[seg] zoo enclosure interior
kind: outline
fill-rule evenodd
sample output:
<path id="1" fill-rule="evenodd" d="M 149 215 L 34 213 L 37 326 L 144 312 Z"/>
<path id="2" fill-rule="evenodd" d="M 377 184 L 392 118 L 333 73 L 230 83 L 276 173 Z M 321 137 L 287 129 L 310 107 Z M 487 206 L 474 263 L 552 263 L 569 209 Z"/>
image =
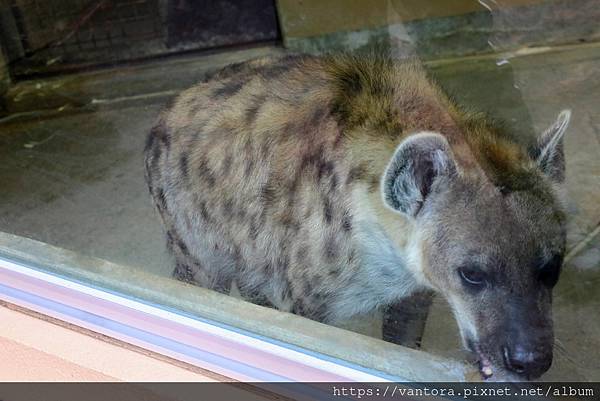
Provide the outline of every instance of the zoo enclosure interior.
<path id="1" fill-rule="evenodd" d="M 2 49 L 0 57 L 0 153 L 5 162 L 0 179 L 6 194 L 0 202 L 0 230 L 120 264 L 124 270 L 137 269 L 148 273 L 148 282 L 170 275 L 172 262 L 164 250 L 162 233 L 143 187 L 139 149 L 143 148 L 143 139 L 163 104 L 178 92 L 224 64 L 288 50 L 316 53 L 332 50 L 359 50 L 375 46 L 387 48 L 398 58 L 414 55 L 424 60 L 436 78 L 463 101 L 504 119 L 513 130 L 525 136 L 543 128 L 561 108 L 574 108 L 575 126 L 567 140 L 568 185 L 572 198 L 569 240 L 572 258 L 558 290 L 556 316 L 559 347 L 564 348 L 548 377 L 592 380 L 599 377 L 599 369 L 593 358 L 599 331 L 597 318 L 598 258 L 598 161 L 598 125 L 591 106 L 598 99 L 597 48 L 599 12 L 596 1 L 458 1 L 451 4 L 441 1 L 281 1 L 275 2 L 122 0 L 50 2 L 17 0 L 0 2 L 0 30 Z M 436 300 L 431 308 L 415 301 L 413 346 L 453 360 L 463 360 L 453 323 L 444 305 Z M 380 333 L 381 315 L 349 322 L 343 327 L 378 338 L 395 333 Z M 394 374 L 400 368 L 367 358 L 353 361 Z M 287 338 L 306 349 L 315 348 L 310 342 Z M 261 334 L 276 338 L 280 333 L 266 329 Z M 350 360 L 353 356 L 338 352 L 335 356 Z M 220 52 L 200 53 L 196 51 L 217 48 Z M 173 299 L 169 306 L 182 307 Z M 186 286 L 185 292 L 200 291 Z"/>

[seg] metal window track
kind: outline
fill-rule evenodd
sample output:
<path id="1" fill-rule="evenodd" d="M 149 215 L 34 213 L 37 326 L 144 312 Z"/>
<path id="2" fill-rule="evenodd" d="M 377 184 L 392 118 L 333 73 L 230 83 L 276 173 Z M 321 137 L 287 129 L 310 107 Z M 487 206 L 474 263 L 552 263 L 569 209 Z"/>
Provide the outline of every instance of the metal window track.
<path id="1" fill-rule="evenodd" d="M 207 320 L 193 318 L 77 282 L 32 268 L 22 263 L 0 258 L 0 299 L 5 301 L 149 350 L 240 381 L 251 382 L 373 382 L 402 379 L 297 347 L 255 336 L 238 329 Z"/>

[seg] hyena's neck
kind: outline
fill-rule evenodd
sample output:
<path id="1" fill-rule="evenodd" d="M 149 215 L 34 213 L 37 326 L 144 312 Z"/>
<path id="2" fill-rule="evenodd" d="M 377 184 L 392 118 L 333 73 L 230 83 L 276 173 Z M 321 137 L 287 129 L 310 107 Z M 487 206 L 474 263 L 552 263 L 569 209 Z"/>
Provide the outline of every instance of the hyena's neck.
<path id="1" fill-rule="evenodd" d="M 359 183 L 352 191 L 352 201 L 356 229 L 355 238 L 361 258 L 361 271 L 369 278 L 364 280 L 377 289 L 373 290 L 381 292 L 380 296 L 387 302 L 393 301 L 410 295 L 419 288 L 424 286 L 424 278 L 420 270 L 421 263 L 420 259 L 421 251 L 418 247 L 417 231 L 412 223 L 384 207 L 377 194 L 369 190 L 368 185 Z"/>

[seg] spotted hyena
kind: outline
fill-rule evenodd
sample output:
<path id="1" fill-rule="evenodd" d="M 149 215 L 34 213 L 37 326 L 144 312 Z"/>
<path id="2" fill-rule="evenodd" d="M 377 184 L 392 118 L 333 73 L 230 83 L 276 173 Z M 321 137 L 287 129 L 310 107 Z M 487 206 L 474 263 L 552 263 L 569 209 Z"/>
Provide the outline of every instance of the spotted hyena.
<path id="1" fill-rule="evenodd" d="M 384 307 L 425 288 L 443 295 L 453 309 L 465 345 L 478 355 L 482 376 L 531 378 L 540 376 L 551 365 L 553 342 L 551 291 L 558 279 L 565 246 L 564 216 L 559 198 L 564 178 L 563 135 L 571 114 L 566 110 L 529 148 L 480 114 L 468 112 L 450 100 L 415 62 L 395 62 L 384 56 L 339 55 L 322 57 L 298 56 L 257 60 L 230 66 L 209 79 L 181 93 L 161 115 L 148 138 L 145 155 L 148 186 L 166 228 L 168 247 L 176 258 L 175 277 L 226 293 L 234 281 L 243 295 L 286 311 L 329 323 Z"/>

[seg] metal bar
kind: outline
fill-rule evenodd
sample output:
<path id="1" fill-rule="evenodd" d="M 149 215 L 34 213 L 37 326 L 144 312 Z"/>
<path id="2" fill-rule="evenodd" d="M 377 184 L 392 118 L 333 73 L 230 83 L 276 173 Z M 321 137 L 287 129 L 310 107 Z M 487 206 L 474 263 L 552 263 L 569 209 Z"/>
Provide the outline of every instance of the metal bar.
<path id="1" fill-rule="evenodd" d="M 10 5 L 14 18 L 15 23 L 20 37 L 21 45 L 25 53 L 27 53 L 31 51 L 30 43 L 29 42 L 26 29 L 25 27 L 23 14 L 16 1 L 17 0 L 11 0 Z"/>

